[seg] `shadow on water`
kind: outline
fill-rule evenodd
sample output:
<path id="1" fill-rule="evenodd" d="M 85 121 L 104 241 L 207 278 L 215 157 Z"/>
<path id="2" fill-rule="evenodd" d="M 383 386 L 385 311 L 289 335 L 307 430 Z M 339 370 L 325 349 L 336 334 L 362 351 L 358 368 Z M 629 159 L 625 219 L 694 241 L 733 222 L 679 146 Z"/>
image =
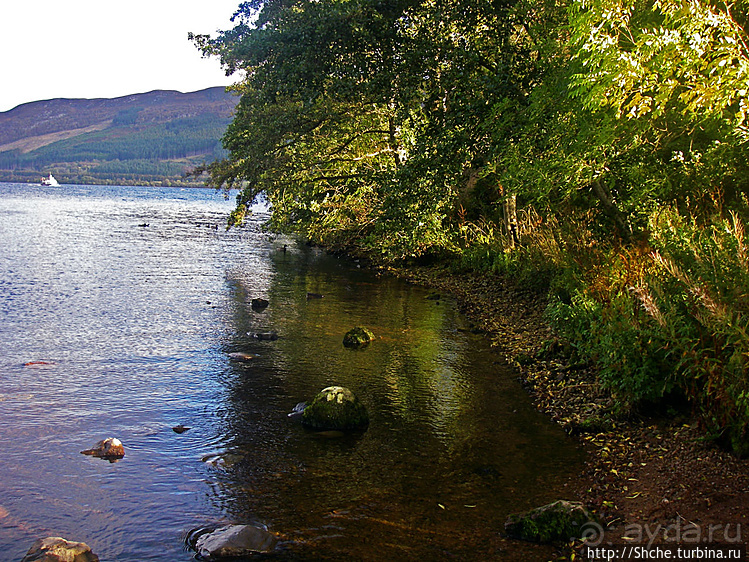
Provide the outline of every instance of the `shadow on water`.
<path id="1" fill-rule="evenodd" d="M 370 560 L 535 558 L 535 547 L 508 543 L 499 537 L 507 514 L 563 497 L 565 482 L 580 469 L 580 453 L 558 428 L 533 409 L 511 369 L 497 361 L 484 339 L 470 333 L 452 301 L 426 299 L 427 291 L 392 278 L 380 277 L 303 245 L 290 245 L 288 251 L 271 253 L 273 278 L 265 294 L 252 294 L 253 285 L 238 275 L 228 280 L 233 286 L 233 321 L 236 335 L 227 342 L 225 351 L 249 353 L 256 358 L 250 361 L 233 361 L 222 377 L 228 393 L 220 419 L 220 453 L 207 461 L 216 467 L 212 499 L 232 520 L 265 524 L 281 538 L 279 557 L 286 559 Z M 370 425 L 366 431 L 341 435 L 309 431 L 287 415 L 299 401 L 311 400 L 320 389 L 334 384 L 351 388 L 370 409 Z M 372 330 L 377 338 L 363 351 L 343 348 L 343 333 L 360 324 Z M 266 298 L 270 305 L 261 311 L 251 308 L 251 298 Z M 277 341 L 257 340 L 252 334 L 276 331 Z M 308 298 L 307 293 L 321 294 L 323 298 Z"/>

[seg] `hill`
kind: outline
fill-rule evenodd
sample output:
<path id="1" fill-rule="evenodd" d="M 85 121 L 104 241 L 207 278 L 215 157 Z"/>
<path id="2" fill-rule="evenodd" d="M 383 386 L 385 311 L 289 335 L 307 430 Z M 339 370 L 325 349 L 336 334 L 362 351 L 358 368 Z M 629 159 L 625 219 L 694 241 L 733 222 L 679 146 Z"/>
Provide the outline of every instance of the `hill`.
<path id="1" fill-rule="evenodd" d="M 231 120 L 238 97 L 226 92 L 222 86 L 189 93 L 159 90 L 110 99 L 56 99 L 27 103 L 0 114 L 0 181 L 37 182 L 41 176 L 51 172 L 63 183 L 189 185 L 201 184 L 201 180 L 184 178 L 184 173 L 199 164 L 212 161 L 223 155 L 220 139 Z"/>

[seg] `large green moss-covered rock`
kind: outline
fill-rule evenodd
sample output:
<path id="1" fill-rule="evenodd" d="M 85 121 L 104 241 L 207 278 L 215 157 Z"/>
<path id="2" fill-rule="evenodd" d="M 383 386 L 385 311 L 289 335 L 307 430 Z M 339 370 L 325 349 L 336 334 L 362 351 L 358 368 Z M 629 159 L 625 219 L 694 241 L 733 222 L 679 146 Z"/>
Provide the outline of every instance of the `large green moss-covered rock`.
<path id="1" fill-rule="evenodd" d="M 374 334 L 366 328 L 362 327 L 355 327 L 347 332 L 344 336 L 343 343 L 344 347 L 350 347 L 359 348 L 368 345 L 374 337 Z"/>
<path id="2" fill-rule="evenodd" d="M 332 386 L 322 390 L 304 410 L 302 417 L 302 424 L 315 429 L 332 430 L 359 429 L 367 426 L 369 420 L 367 410 L 350 389 L 337 386 Z"/>
<path id="3" fill-rule="evenodd" d="M 505 531 L 509 537 L 539 543 L 546 543 L 558 541 L 566 541 L 573 537 L 580 538 L 587 524 L 595 524 L 595 518 L 581 503 L 561 500 L 520 514 L 511 514 L 505 524 Z"/>

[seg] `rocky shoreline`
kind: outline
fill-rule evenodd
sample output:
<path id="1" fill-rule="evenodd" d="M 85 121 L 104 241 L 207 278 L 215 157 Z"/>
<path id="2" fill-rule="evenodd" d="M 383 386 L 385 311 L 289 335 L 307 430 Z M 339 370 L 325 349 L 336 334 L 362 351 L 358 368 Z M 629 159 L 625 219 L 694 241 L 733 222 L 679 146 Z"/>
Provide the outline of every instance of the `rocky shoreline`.
<path id="1" fill-rule="evenodd" d="M 588 530 L 589 544 L 631 544 L 641 546 L 657 544 L 701 545 L 708 544 L 745 545 L 749 535 L 749 460 L 739 460 L 707 439 L 694 419 L 642 414 L 623 419 L 610 415 L 611 397 L 597 386 L 595 369 L 591 365 L 575 362 L 565 342 L 558 340 L 544 319 L 545 300 L 536 293 L 524 290 L 505 279 L 487 274 L 453 272 L 445 267 L 429 266 L 387 271 L 411 282 L 448 294 L 456 299 L 462 312 L 490 339 L 497 352 L 518 369 L 521 381 L 533 398 L 535 405 L 582 443 L 587 451 L 585 470 L 577 481 L 570 483 L 570 491 L 575 497 L 565 499 L 581 501 L 594 511 L 602 521 L 600 528 Z M 585 559 L 581 540 L 569 546 L 559 556 L 568 557 L 570 548 Z"/>

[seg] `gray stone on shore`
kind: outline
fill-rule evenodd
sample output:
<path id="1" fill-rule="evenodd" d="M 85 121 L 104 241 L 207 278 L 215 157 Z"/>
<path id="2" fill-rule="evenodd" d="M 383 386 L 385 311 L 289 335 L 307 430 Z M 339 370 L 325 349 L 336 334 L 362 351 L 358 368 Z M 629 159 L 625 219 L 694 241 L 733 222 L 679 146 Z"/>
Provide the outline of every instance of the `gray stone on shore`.
<path id="1" fill-rule="evenodd" d="M 210 533 L 200 536 L 195 543 L 195 548 L 199 555 L 208 560 L 232 557 L 243 557 L 258 553 L 268 553 L 273 551 L 277 543 L 277 538 L 266 530 L 250 525 L 229 525 L 218 529 Z"/>
<path id="2" fill-rule="evenodd" d="M 333 386 L 323 389 L 310 404 L 305 407 L 302 416 L 302 424 L 315 429 L 326 430 L 336 430 L 357 429 L 367 427 L 369 420 L 367 410 L 351 390 L 338 386 Z"/>
<path id="3" fill-rule="evenodd" d="M 82 542 L 72 542 L 60 537 L 47 537 L 36 541 L 31 547 L 21 562 L 99 562 L 98 556 L 92 552 L 90 547 L 86 544 Z"/>

